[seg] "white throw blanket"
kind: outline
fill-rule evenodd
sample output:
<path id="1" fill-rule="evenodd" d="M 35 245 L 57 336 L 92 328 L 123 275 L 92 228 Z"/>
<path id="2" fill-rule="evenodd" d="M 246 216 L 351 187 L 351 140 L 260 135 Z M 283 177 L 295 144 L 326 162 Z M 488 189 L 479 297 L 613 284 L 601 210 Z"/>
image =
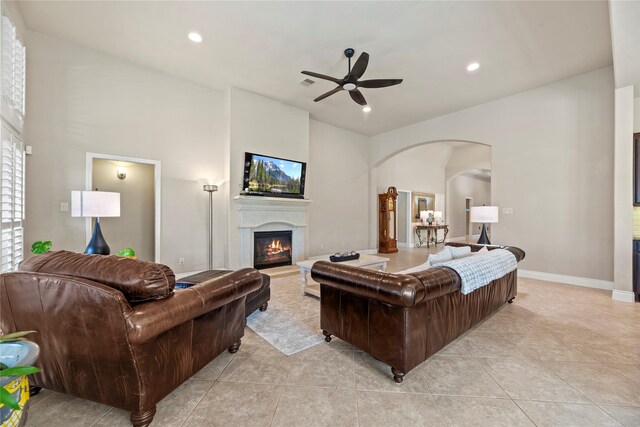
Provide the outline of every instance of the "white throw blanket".
<path id="1" fill-rule="evenodd" d="M 492 281 L 501 277 L 508 273 L 517 269 L 517 259 L 510 251 L 503 249 L 495 249 L 485 253 L 479 254 L 441 263 L 433 266 L 452 268 L 461 278 L 461 290 L 462 294 L 466 295 L 479 288 L 488 284 Z"/>

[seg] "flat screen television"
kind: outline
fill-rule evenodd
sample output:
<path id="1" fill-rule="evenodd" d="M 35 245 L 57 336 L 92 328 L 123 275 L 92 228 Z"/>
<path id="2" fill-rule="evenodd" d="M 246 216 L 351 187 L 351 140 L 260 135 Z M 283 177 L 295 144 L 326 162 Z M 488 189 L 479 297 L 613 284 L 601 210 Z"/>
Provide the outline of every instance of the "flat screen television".
<path id="1" fill-rule="evenodd" d="M 245 154 L 243 188 L 245 194 L 250 194 L 274 196 L 303 198 L 304 194 L 306 163 L 302 162 L 246 152 Z"/>

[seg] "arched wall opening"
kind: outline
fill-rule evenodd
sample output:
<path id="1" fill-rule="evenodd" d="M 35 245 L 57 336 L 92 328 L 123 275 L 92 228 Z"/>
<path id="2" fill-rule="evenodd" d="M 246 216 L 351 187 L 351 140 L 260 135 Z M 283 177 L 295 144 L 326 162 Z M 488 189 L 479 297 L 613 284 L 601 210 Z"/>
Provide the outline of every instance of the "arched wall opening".
<path id="1" fill-rule="evenodd" d="M 394 186 L 399 190 L 398 217 L 398 243 L 400 247 L 412 247 L 416 245 L 415 224 L 420 221 L 416 216 L 414 205 L 420 196 L 433 197 L 435 201 L 434 210 L 443 213 L 444 222 L 450 225 L 450 231 L 448 237 L 465 237 L 464 209 L 465 197 L 472 197 L 482 204 L 491 204 L 491 146 L 480 142 L 454 139 L 437 139 L 403 147 L 372 163 L 370 180 L 371 196 L 371 247 L 377 247 L 378 241 L 377 194 L 385 192 L 389 186 Z M 444 237 L 442 231 L 438 239 Z M 449 224 L 453 219 L 456 224 Z"/>

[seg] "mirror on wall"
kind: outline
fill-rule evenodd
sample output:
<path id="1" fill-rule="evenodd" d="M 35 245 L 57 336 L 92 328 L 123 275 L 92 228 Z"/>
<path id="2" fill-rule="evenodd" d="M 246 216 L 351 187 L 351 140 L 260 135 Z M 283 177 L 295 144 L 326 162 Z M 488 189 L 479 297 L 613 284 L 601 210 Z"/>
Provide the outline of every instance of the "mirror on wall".
<path id="1" fill-rule="evenodd" d="M 434 193 L 412 192 L 412 218 L 414 222 L 420 220 L 420 211 L 430 210 L 435 211 L 435 198 L 436 198 Z"/>

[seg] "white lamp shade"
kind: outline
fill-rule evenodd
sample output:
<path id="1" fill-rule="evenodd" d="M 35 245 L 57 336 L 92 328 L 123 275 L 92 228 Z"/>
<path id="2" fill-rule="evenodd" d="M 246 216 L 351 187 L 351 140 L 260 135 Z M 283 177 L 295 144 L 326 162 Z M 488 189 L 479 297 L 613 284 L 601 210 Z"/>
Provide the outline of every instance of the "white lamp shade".
<path id="1" fill-rule="evenodd" d="M 434 218 L 437 219 L 442 219 L 443 217 L 443 212 L 441 211 L 434 211 Z"/>
<path id="2" fill-rule="evenodd" d="M 420 211 L 420 219 L 423 220 L 427 220 L 429 216 L 429 211 Z"/>
<path id="3" fill-rule="evenodd" d="M 71 204 L 72 204 L 71 215 L 73 217 L 120 217 L 120 193 L 99 191 L 72 191 Z"/>
<path id="4" fill-rule="evenodd" d="M 471 207 L 470 212 L 470 222 L 475 223 L 495 223 L 499 222 L 499 207 L 495 206 L 477 206 L 475 207 Z"/>

